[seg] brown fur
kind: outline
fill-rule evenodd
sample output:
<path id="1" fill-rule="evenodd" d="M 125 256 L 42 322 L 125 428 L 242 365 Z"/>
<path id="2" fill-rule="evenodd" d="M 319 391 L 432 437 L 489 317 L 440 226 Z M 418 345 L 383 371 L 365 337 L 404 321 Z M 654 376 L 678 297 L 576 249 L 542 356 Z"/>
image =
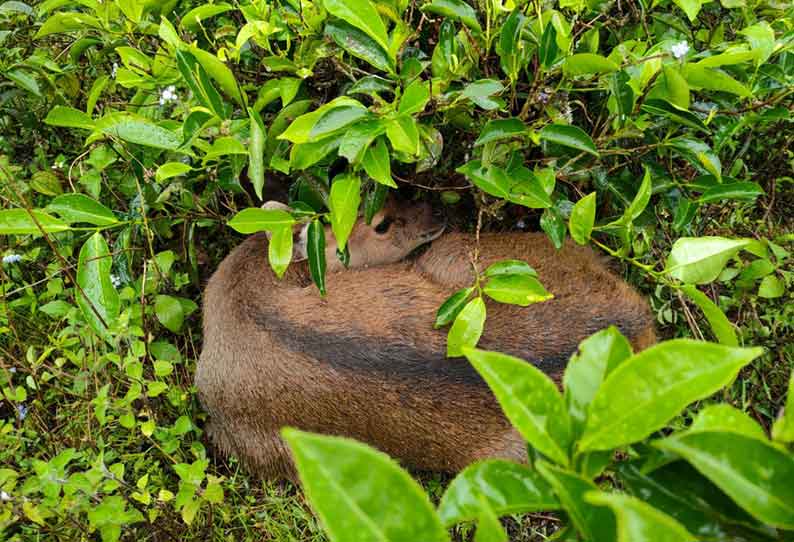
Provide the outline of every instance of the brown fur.
<path id="1" fill-rule="evenodd" d="M 450 293 L 472 282 L 468 254 L 474 243 L 470 235 L 454 234 L 439 238 L 417 262 L 383 265 L 376 270 L 354 269 L 327 275 L 328 296 L 321 298 L 309 281 L 306 263 L 292 264 L 280 283 L 267 265 L 267 238 L 261 234 L 249 237 L 225 259 L 207 286 L 204 299 L 204 348 L 195 374 L 199 397 L 211 416 L 210 437 L 223 452 L 234 454 L 252 470 L 268 477 L 294 477 L 290 455 L 278 433 L 285 424 L 316 432 L 352 437 L 368 443 L 415 468 L 455 472 L 475 460 L 493 456 L 521 460 L 526 458 L 526 445 L 504 417 L 486 385 L 464 358 L 445 359 L 446 330 L 433 330 L 435 312 Z M 542 234 L 500 234 L 482 236 L 480 266 L 505 258 L 524 259 L 538 271 L 541 281 L 555 296 L 554 300 L 524 308 L 487 301 L 488 316 L 480 347 L 502 351 L 525 358 L 559 380 L 567 360 L 582 339 L 611 324 L 617 325 L 639 349 L 654 342 L 653 321 L 644 299 L 604 267 L 592 250 L 570 244 L 557 252 Z"/>

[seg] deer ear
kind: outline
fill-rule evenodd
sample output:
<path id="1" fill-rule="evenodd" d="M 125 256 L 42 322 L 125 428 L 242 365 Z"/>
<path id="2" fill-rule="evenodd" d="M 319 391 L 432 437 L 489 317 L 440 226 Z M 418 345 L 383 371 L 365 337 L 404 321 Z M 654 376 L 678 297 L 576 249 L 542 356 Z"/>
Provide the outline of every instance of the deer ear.
<path id="1" fill-rule="evenodd" d="M 301 228 L 293 233 L 293 247 L 292 262 L 299 262 L 308 259 L 307 248 L 308 234 L 309 222 Z"/>
<path id="2" fill-rule="evenodd" d="M 307 247 L 308 231 L 309 223 L 302 226 L 298 225 L 293 231 L 293 247 L 292 262 L 299 262 L 307 259 Z M 277 201 L 267 201 L 262 206 L 263 209 L 269 209 L 282 210 L 287 212 L 291 212 L 292 208 L 285 204 Z M 270 232 L 266 232 L 269 241 L 272 235 Z"/>
<path id="3" fill-rule="evenodd" d="M 291 212 L 293 210 L 289 206 L 281 202 L 271 200 L 264 203 L 261 207 L 262 209 L 271 210 L 283 210 L 287 212 Z"/>

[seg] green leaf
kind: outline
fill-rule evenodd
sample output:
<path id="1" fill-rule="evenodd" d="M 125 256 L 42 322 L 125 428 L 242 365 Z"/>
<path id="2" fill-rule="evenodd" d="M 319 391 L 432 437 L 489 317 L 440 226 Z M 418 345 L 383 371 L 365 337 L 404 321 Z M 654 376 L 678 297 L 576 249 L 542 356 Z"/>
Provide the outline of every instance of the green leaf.
<path id="1" fill-rule="evenodd" d="M 264 175 L 265 166 L 264 161 L 264 151 L 266 134 L 263 122 L 259 114 L 251 108 L 248 108 L 250 137 L 248 146 L 249 162 L 248 175 L 253 185 L 256 196 L 261 200 L 263 199 Z"/>
<path id="2" fill-rule="evenodd" d="M 236 138 L 232 136 L 223 136 L 214 140 L 211 147 L 207 151 L 203 159 L 204 162 L 206 162 L 230 155 L 247 155 L 248 151 L 242 143 Z"/>
<path id="3" fill-rule="evenodd" d="M 370 0 L 322 0 L 327 11 L 334 16 L 343 20 L 366 33 L 370 37 L 385 51 L 389 51 L 388 37 L 386 28 L 378 12 L 373 4 Z"/>
<path id="4" fill-rule="evenodd" d="M 683 10 L 691 22 L 694 22 L 702 6 L 703 2 L 702 0 L 672 0 L 676 5 Z"/>
<path id="5" fill-rule="evenodd" d="M 191 10 L 182 17 L 180 24 L 183 28 L 189 31 L 195 32 L 200 30 L 202 21 L 215 16 L 226 12 L 235 9 L 232 5 L 224 2 L 216 4 L 203 4 Z"/>
<path id="6" fill-rule="evenodd" d="M 590 504 L 585 498 L 587 494 L 598 489 L 593 482 L 573 472 L 552 465 L 544 461 L 537 461 L 536 467 L 540 473 L 552 486 L 564 510 L 568 515 L 579 533 L 587 540 L 602 542 L 611 542 L 615 540 L 616 527 L 613 514 L 605 508 Z"/>
<path id="7" fill-rule="evenodd" d="M 767 437 L 762 427 L 746 413 L 736 408 L 729 404 L 725 403 L 706 406 L 697 415 L 689 428 L 689 431 L 716 431 L 733 432 L 766 441 Z"/>
<path id="8" fill-rule="evenodd" d="M 358 215 L 358 209 L 361 201 L 360 192 L 361 182 L 358 176 L 351 174 L 344 174 L 336 177 L 331 186 L 328 204 L 330 211 L 330 220 L 333 233 L 337 242 L 338 250 L 344 251 L 350 234 L 356 222 Z"/>
<path id="9" fill-rule="evenodd" d="M 620 364 L 604 381 L 592 401 L 584 433 L 578 444 L 579 451 L 607 450 L 641 440 L 662 427 L 692 402 L 707 397 L 734 379 L 740 369 L 762 354 L 762 348 L 737 348 L 686 339 L 677 339 L 655 345 Z"/>
<path id="10" fill-rule="evenodd" d="M 119 222 L 111 210 L 106 207 L 102 204 L 85 195 L 76 193 L 70 193 L 61 195 L 52 200 L 47 209 L 59 215 L 62 220 L 70 224 L 77 222 L 83 222 L 101 226 L 115 224 Z"/>
<path id="11" fill-rule="evenodd" d="M 566 224 L 558 208 L 556 207 L 551 207 L 544 210 L 544 212 L 541 216 L 540 224 L 542 228 L 554 245 L 557 250 L 561 248 L 564 242 L 566 231 Z"/>
<path id="12" fill-rule="evenodd" d="M 491 459 L 472 464 L 457 475 L 447 487 L 440 501 L 438 512 L 444 525 L 449 527 L 462 522 L 474 520 L 479 516 L 481 506 L 480 497 L 484 497 L 492 510 L 499 516 L 560 509 L 560 505 L 548 483 L 532 467 L 496 459 Z"/>
<path id="13" fill-rule="evenodd" d="M 580 199 L 573 207 L 571 213 L 569 220 L 569 231 L 572 237 L 578 244 L 585 245 L 589 242 L 595 220 L 596 204 L 596 191 Z"/>
<path id="14" fill-rule="evenodd" d="M 386 134 L 388 138 L 395 150 L 411 155 L 415 155 L 419 153 L 419 134 L 416 122 L 413 117 L 405 115 L 401 115 L 389 122 L 386 126 Z"/>
<path id="15" fill-rule="evenodd" d="M 486 498 L 481 496 L 480 498 L 481 504 L 476 530 L 473 542 L 509 542 L 508 536 L 504 531 L 498 517 L 494 511 L 489 505 Z"/>
<path id="16" fill-rule="evenodd" d="M 87 321 L 99 336 L 105 338 L 109 337 L 108 328 L 114 324 L 118 316 L 120 308 L 119 297 L 112 283 L 110 276 L 112 260 L 107 243 L 100 232 L 95 232 L 82 246 L 79 252 L 77 274 L 76 280 L 81 290 L 75 293 L 77 303 Z"/>
<path id="17" fill-rule="evenodd" d="M 127 113 L 112 113 L 103 117 L 97 121 L 95 128 L 105 134 L 133 144 L 168 150 L 174 150 L 180 147 L 181 141 L 179 135 L 172 131 L 157 125 L 145 118 Z"/>
<path id="18" fill-rule="evenodd" d="M 659 100 L 668 102 L 681 110 L 688 110 L 690 103 L 690 90 L 689 85 L 680 70 L 679 66 L 673 64 L 669 64 L 662 67 L 661 73 L 657 79 L 656 82 L 647 95 L 647 99 L 653 102 Z M 693 114 L 689 114 L 696 118 Z"/>
<path id="19" fill-rule="evenodd" d="M 570 421 L 563 398 L 553 381 L 541 371 L 526 361 L 500 353 L 484 351 L 465 347 L 462 352 L 491 388 L 506 416 L 527 442 L 540 452 L 559 464 L 569 465 L 568 449 L 571 441 Z"/>
<path id="20" fill-rule="evenodd" d="M 720 488 L 745 510 L 758 519 L 773 526 L 788 529 L 794 528 L 794 456 L 765 441 L 734 432 L 699 431 L 679 434 L 654 443 L 658 448 L 681 456 Z"/>
<path id="21" fill-rule="evenodd" d="M 416 79 L 406 88 L 400 100 L 399 104 L 398 113 L 408 115 L 412 115 L 423 111 L 430 98 L 430 94 L 429 83 L 420 79 Z"/>
<path id="22" fill-rule="evenodd" d="M 656 115 L 661 115 L 675 122 L 703 132 L 708 133 L 708 129 L 699 117 L 689 111 L 662 99 L 651 99 L 645 101 L 641 107 L 643 111 Z"/>
<path id="23" fill-rule="evenodd" d="M 87 14 L 76 12 L 58 12 L 49 17 L 42 25 L 34 37 L 34 39 L 39 39 L 48 35 L 59 33 L 69 32 L 93 28 L 97 29 L 101 27 L 99 20 Z"/>
<path id="24" fill-rule="evenodd" d="M 309 225 L 307 235 L 307 255 L 309 262 L 309 270 L 313 281 L 317 286 L 322 296 L 326 294 L 325 282 L 326 266 L 325 241 L 325 229 L 319 219 L 315 219 Z"/>
<path id="25" fill-rule="evenodd" d="M 379 96 L 384 93 L 393 93 L 393 84 L 387 79 L 377 76 L 371 75 L 373 76 L 365 76 L 357 81 L 347 90 L 346 94 L 364 94 L 372 97 Z"/>
<path id="26" fill-rule="evenodd" d="M 215 80 L 224 93 L 240 105 L 244 105 L 244 100 L 232 71 L 215 55 L 197 47 L 190 47 L 189 51 L 211 78 Z"/>
<path id="27" fill-rule="evenodd" d="M 158 182 L 162 182 L 170 178 L 183 175 L 192 170 L 191 166 L 180 162 L 168 162 L 159 166 L 155 174 L 155 178 Z"/>
<path id="28" fill-rule="evenodd" d="M 284 226 L 273 230 L 268 247 L 268 257 L 270 265 L 278 278 L 282 278 L 286 271 L 292 258 L 293 248 L 293 234 L 291 226 Z"/>
<path id="29" fill-rule="evenodd" d="M 120 57 L 124 65 L 132 69 L 140 69 L 148 72 L 152 66 L 152 61 L 150 57 L 135 48 L 126 46 L 122 46 L 120 47 L 116 47 L 116 52 Z"/>
<path id="30" fill-rule="evenodd" d="M 474 144 L 475 147 L 488 143 L 501 140 L 524 136 L 527 133 L 525 124 L 518 118 L 511 118 L 507 119 L 503 119 L 489 120 L 483 128 Z"/>
<path id="31" fill-rule="evenodd" d="M 701 535 L 707 539 L 731 541 L 736 540 L 769 540 L 769 528 L 762 525 L 746 513 L 709 480 L 702 475 L 685 461 L 674 461 L 676 456 L 659 451 L 659 455 L 664 453 L 667 461 L 673 461 L 646 473 L 642 472 L 637 465 L 625 462 L 618 467 L 621 483 L 632 495 L 642 500 L 647 504 L 673 517 L 693 533 Z M 647 453 L 655 453 L 654 449 L 650 448 Z"/>
<path id="32" fill-rule="evenodd" d="M 281 433 L 289 446 L 306 495 L 323 524 L 331 542 L 368 541 L 447 541 L 449 538 L 424 491 L 397 463 L 386 455 L 365 445 L 348 439 L 308 433 L 285 427 Z"/>
<path id="33" fill-rule="evenodd" d="M 68 230 L 71 228 L 65 223 L 40 210 L 33 210 L 29 213 L 24 209 L 6 209 L 0 211 L 0 235 L 22 235 L 29 234 L 40 235 L 41 231 L 31 215 L 32 214 L 45 233 L 55 233 Z"/>
<path id="34" fill-rule="evenodd" d="M 738 341 L 733 326 L 719 307 L 693 285 L 685 285 L 680 288 L 703 312 L 711 327 L 713 332 L 719 343 L 729 346 L 738 346 Z"/>
<path id="35" fill-rule="evenodd" d="M 680 137 L 668 141 L 667 145 L 678 150 L 696 167 L 700 167 L 716 177 L 720 183 L 722 173 L 720 160 L 716 153 L 703 141 L 690 138 Z"/>
<path id="36" fill-rule="evenodd" d="M 710 237 L 686 238 L 680 238 L 674 244 L 667 260 L 665 272 L 671 276 L 686 283 L 699 284 L 709 283 L 717 278 L 727 262 L 743 248 L 748 245 L 749 240 L 733 240 L 725 238 L 708 236 Z"/>
<path id="37" fill-rule="evenodd" d="M 217 117 L 223 119 L 227 118 L 229 114 L 229 109 L 218 92 L 209 80 L 210 77 L 207 71 L 194 55 L 187 50 L 179 49 L 176 52 L 177 67 L 194 95 L 204 107 L 211 111 Z M 189 131 L 186 127 L 182 130 L 187 134 Z"/>
<path id="38" fill-rule="evenodd" d="M 543 128 L 540 133 L 540 138 L 553 143 L 572 148 L 589 153 L 597 157 L 599 154 L 591 138 L 582 130 L 576 126 L 559 124 L 551 124 Z"/>
<path id="39" fill-rule="evenodd" d="M 184 318 L 184 314 L 182 306 L 176 298 L 166 295 L 157 295 L 155 299 L 154 309 L 157 317 L 161 324 L 174 333 L 178 333 L 181 329 Z"/>
<path id="40" fill-rule="evenodd" d="M 424 12 L 428 12 L 459 21 L 477 33 L 481 32 L 481 28 L 475 10 L 468 4 L 462 0 L 433 0 L 431 3 L 425 4 L 420 8 Z"/>
<path id="41" fill-rule="evenodd" d="M 14 13 L 14 12 L 32 16 L 34 15 L 34 9 L 26 3 L 19 1 L 13 0 L 9 0 L 0 5 L 0 14 Z"/>
<path id="42" fill-rule="evenodd" d="M 747 98 L 752 97 L 752 92 L 746 87 L 722 71 L 715 69 L 705 68 L 696 64 L 688 64 L 684 66 L 683 74 L 689 85 L 693 87 L 730 93 Z"/>
<path id="43" fill-rule="evenodd" d="M 484 287 L 483 292 L 491 298 L 499 302 L 513 304 L 526 307 L 532 304 L 545 301 L 553 298 L 554 296 L 546 290 L 537 278 L 528 274 L 500 274 L 490 278 Z"/>
<path id="44" fill-rule="evenodd" d="M 792 372 L 789 380 L 786 404 L 780 413 L 772 428 L 772 435 L 773 439 L 779 442 L 788 443 L 794 442 L 794 372 Z"/>
<path id="45" fill-rule="evenodd" d="M 352 55 L 367 62 L 377 69 L 391 73 L 394 73 L 394 59 L 373 39 L 369 35 L 355 27 L 343 21 L 331 21 L 326 24 L 325 34 L 333 39 L 336 44 Z"/>
<path id="46" fill-rule="evenodd" d="M 588 502 L 597 506 L 605 506 L 610 507 L 615 516 L 617 525 L 617 542 L 680 542 L 695 541 L 696 537 L 688 532 L 684 527 L 673 518 L 638 499 L 625 494 L 598 492 L 586 493 L 585 498 Z"/>
<path id="47" fill-rule="evenodd" d="M 48 125 L 71 128 L 78 128 L 92 130 L 95 128 L 95 123 L 91 116 L 79 110 L 70 107 L 62 106 L 55 106 L 50 111 L 44 121 Z"/>
<path id="48" fill-rule="evenodd" d="M 489 278 L 501 275 L 526 275 L 534 277 L 538 276 L 537 272 L 528 264 L 524 261 L 508 259 L 497 262 L 489 266 L 484 272 L 484 276 Z"/>
<path id="49" fill-rule="evenodd" d="M 601 55 L 589 53 L 577 53 L 566 58 L 563 64 L 563 72 L 567 77 L 590 74 L 598 74 L 614 72 L 618 70 L 619 66 L 611 60 Z"/>
<path id="50" fill-rule="evenodd" d="M 735 182 L 733 183 L 719 184 L 711 187 L 704 191 L 696 201 L 701 204 L 728 199 L 736 200 L 751 201 L 766 193 L 758 183 L 750 182 Z"/>
<path id="51" fill-rule="evenodd" d="M 39 193 L 49 196 L 56 196 L 63 193 L 63 189 L 60 180 L 53 172 L 45 170 L 41 170 L 32 174 L 29 183 L 30 188 Z"/>
<path id="52" fill-rule="evenodd" d="M 609 226 L 626 226 L 630 224 L 641 215 L 649 203 L 652 191 L 652 184 L 649 167 L 645 167 L 645 172 L 639 188 L 634 198 L 623 214 L 621 218 L 610 223 Z"/>
<path id="53" fill-rule="evenodd" d="M 337 149 L 340 143 L 340 138 L 335 135 L 332 135 L 324 139 L 307 143 L 293 145 L 290 154 L 290 165 L 293 169 L 300 170 L 305 169 L 317 163 L 330 153 Z M 273 159 L 271 159 L 271 167 L 273 164 Z"/>
<path id="54" fill-rule="evenodd" d="M 21 88 L 33 94 L 38 98 L 42 97 L 38 83 L 34 76 L 21 69 L 12 69 L 5 72 L 3 75 L 7 78 L 15 83 Z"/>
<path id="55" fill-rule="evenodd" d="M 461 95 L 469 99 L 482 108 L 488 110 L 495 109 L 504 103 L 491 97 L 503 91 L 505 87 L 498 80 L 490 79 L 481 79 L 468 84 L 464 88 Z"/>
<path id="56" fill-rule="evenodd" d="M 611 326 L 592 335 L 580 343 L 577 353 L 573 355 L 565 369 L 563 378 L 564 396 L 569 414 L 574 425 L 575 432 L 579 434 L 584 427 L 589 407 L 602 383 L 613 370 L 632 355 L 631 345 L 615 326 Z"/>
<path id="57" fill-rule="evenodd" d="M 366 225 L 370 225 L 376 213 L 382 209 L 384 205 L 390 189 L 381 184 L 374 184 L 366 191 L 364 206 L 364 217 Z"/>
<path id="58" fill-rule="evenodd" d="M 464 355 L 463 347 L 474 346 L 476 345 L 483 331 L 484 324 L 486 317 L 486 307 L 482 297 L 478 296 L 470 300 L 457 315 L 448 334 L 447 343 L 447 357 L 458 357 Z"/>
<path id="59" fill-rule="evenodd" d="M 550 19 L 546 21 L 544 29 L 538 49 L 538 55 L 541 65 L 545 70 L 552 66 L 559 52 L 559 48 L 556 40 L 557 32 Z"/>
<path id="60" fill-rule="evenodd" d="M 738 32 L 744 35 L 747 39 L 753 52 L 756 53 L 756 65 L 764 64 L 771 56 L 775 49 L 775 33 L 769 22 L 762 20 L 762 21 L 746 28 Z"/>
<path id="61" fill-rule="evenodd" d="M 38 311 L 39 310 L 52 317 L 53 318 L 63 318 L 73 306 L 61 300 L 54 300 L 56 301 L 51 301 L 39 307 Z"/>
<path id="62" fill-rule="evenodd" d="M 763 278 L 759 286 L 758 292 L 758 296 L 763 298 L 774 299 L 783 296 L 785 292 L 785 283 L 778 277 L 774 275 L 770 275 Z"/>
<path id="63" fill-rule="evenodd" d="M 747 51 L 741 51 L 737 52 L 727 52 L 710 56 L 698 61 L 696 65 L 703 68 L 713 68 L 725 65 L 734 65 L 739 64 L 756 59 L 758 55 L 757 52 Z"/>
<path id="64" fill-rule="evenodd" d="M 335 99 L 316 110 L 298 117 L 276 138 L 290 141 L 298 144 L 316 141 L 331 133 L 335 130 L 332 126 L 344 127 L 347 120 L 353 121 L 365 115 L 367 110 L 361 103 L 353 99 L 344 96 Z M 322 126 L 317 131 L 313 130 L 321 118 L 325 118 Z M 332 115 L 326 115 L 339 108 L 338 114 Z M 300 102 L 291 105 L 301 104 Z"/>
<path id="65" fill-rule="evenodd" d="M 480 160 L 473 160 L 457 168 L 456 172 L 463 174 L 468 178 L 479 188 L 490 195 L 503 199 L 508 199 L 509 195 L 509 180 L 504 171 L 500 168 L 484 166 Z"/>
<path id="66" fill-rule="evenodd" d="M 157 34 L 163 41 L 175 49 L 178 49 L 182 42 L 172 23 L 161 13 Z"/>
<path id="67" fill-rule="evenodd" d="M 454 320 L 463 308 L 466 302 L 474 289 L 473 287 L 460 289 L 456 292 L 446 299 L 437 312 L 434 327 L 439 328 L 447 325 Z"/>
<path id="68" fill-rule="evenodd" d="M 284 227 L 291 227 L 295 222 L 294 218 L 284 210 L 272 209 L 248 208 L 237 213 L 227 224 L 240 233 L 249 234 L 261 231 L 268 231 L 273 232 Z"/>
<path id="69" fill-rule="evenodd" d="M 397 189 L 397 185 L 392 178 L 389 152 L 385 141 L 383 137 L 379 137 L 376 141 L 374 145 L 372 145 L 366 150 L 362 161 L 362 165 L 366 173 L 373 179 L 379 183 Z"/>
<path id="70" fill-rule="evenodd" d="M 498 41 L 496 45 L 496 50 L 500 57 L 502 69 L 509 76 L 511 83 L 515 83 L 519 76 L 521 69 L 529 62 L 530 55 L 535 52 L 522 44 L 521 35 L 528 22 L 527 18 L 523 16 L 520 10 L 513 10 L 504 22 L 501 29 Z"/>
<path id="71" fill-rule="evenodd" d="M 367 110 L 357 103 L 356 104 L 342 105 L 326 110 L 317 119 L 310 132 L 308 141 L 316 141 L 332 134 L 350 125 L 367 115 Z"/>
<path id="72" fill-rule="evenodd" d="M 499 168 L 492 166 L 493 173 L 504 176 L 508 178 L 509 193 L 507 197 L 510 201 L 531 209 L 545 209 L 553 205 L 550 195 L 554 189 L 555 177 L 553 171 L 551 175 L 551 185 L 547 184 L 541 175 L 536 175 L 527 168 L 523 166 L 504 171 Z"/>
<path id="73" fill-rule="evenodd" d="M 377 137 L 385 132 L 387 126 L 379 119 L 377 120 L 364 120 L 345 130 L 340 142 L 338 155 L 347 158 L 349 162 L 356 164 L 361 162 L 366 151 Z"/>

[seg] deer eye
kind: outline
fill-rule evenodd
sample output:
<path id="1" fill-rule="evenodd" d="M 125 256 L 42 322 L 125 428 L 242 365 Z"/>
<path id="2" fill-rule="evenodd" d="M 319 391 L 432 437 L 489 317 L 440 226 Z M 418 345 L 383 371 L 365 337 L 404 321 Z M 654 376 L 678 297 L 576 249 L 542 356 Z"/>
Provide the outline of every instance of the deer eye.
<path id="1" fill-rule="evenodd" d="M 393 219 L 390 217 L 385 217 L 374 229 L 377 234 L 385 234 L 388 230 L 393 222 Z"/>

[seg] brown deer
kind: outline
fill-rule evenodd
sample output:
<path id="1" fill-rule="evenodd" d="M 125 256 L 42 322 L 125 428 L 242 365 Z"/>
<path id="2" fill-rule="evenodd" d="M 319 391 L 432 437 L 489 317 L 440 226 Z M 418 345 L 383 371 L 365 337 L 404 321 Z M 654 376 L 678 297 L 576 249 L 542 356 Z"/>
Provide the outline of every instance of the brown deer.
<path id="1" fill-rule="evenodd" d="M 486 384 L 464 358 L 446 359 L 446 330 L 433 329 L 436 310 L 454 290 L 469 285 L 474 277 L 469 257 L 475 245 L 472 235 L 450 234 L 437 239 L 416 262 L 401 262 L 415 248 L 439 236 L 443 228 L 434 218 L 429 205 L 400 204 L 391 200 L 369 225 L 358 221 L 349 240 L 351 268 L 339 273 L 337 263 L 327 276 L 327 296 L 321 297 L 311 282 L 305 258 L 305 236 L 298 235 L 293 261 L 282 280 L 277 280 L 267 263 L 267 235 L 251 235 L 224 260 L 206 288 L 203 305 L 204 345 L 195 376 L 200 400 L 210 415 L 209 436 L 223 452 L 235 455 L 251 470 L 267 477 L 294 477 L 291 458 L 278 430 L 288 425 L 315 432 L 351 437 L 372 445 L 412 467 L 423 470 L 458 471 L 474 460 L 493 456 L 525 461 L 526 444 L 505 418 Z M 559 381 L 566 363 L 582 339 L 609 325 L 616 325 L 639 350 L 655 342 L 653 320 L 646 302 L 628 285 L 608 270 L 593 250 L 569 243 L 557 252 L 544 234 L 507 233 L 481 236 L 479 247 L 479 268 L 505 258 L 524 260 L 536 269 L 542 282 L 555 298 L 526 308 L 487 301 L 487 319 L 479 347 L 505 352 L 530 361 Z M 328 231 L 328 263 L 336 262 L 335 246 Z"/>

